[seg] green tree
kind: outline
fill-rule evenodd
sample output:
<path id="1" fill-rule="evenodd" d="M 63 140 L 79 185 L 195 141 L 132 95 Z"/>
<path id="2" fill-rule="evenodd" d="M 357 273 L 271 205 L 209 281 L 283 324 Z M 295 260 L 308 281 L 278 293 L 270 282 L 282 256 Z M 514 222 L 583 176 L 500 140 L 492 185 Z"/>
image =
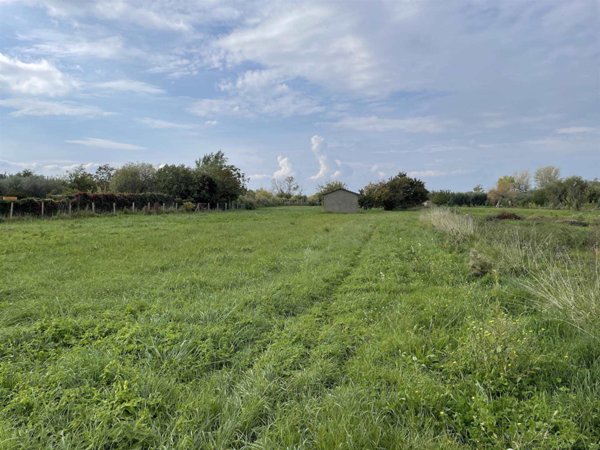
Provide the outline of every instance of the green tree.
<path id="1" fill-rule="evenodd" d="M 156 188 L 155 183 L 155 178 L 156 170 L 150 163 L 128 163 L 116 170 L 111 180 L 110 187 L 113 192 L 132 193 L 154 192 Z"/>
<path id="2" fill-rule="evenodd" d="M 588 184 L 586 180 L 578 176 L 572 176 L 562 181 L 565 193 L 565 206 L 574 209 L 579 209 L 587 202 Z"/>
<path id="3" fill-rule="evenodd" d="M 99 166 L 96 170 L 94 175 L 94 179 L 98 187 L 98 190 L 102 192 L 107 192 L 109 189 L 111 181 L 116 169 L 108 164 L 104 164 Z"/>
<path id="4" fill-rule="evenodd" d="M 157 170 L 156 175 L 156 187 L 159 192 L 167 194 L 184 199 L 194 199 L 197 189 L 195 177 L 193 170 L 183 165 L 165 165 Z"/>
<path id="5" fill-rule="evenodd" d="M 428 192 L 423 181 L 414 178 L 408 177 L 406 173 L 401 172 L 397 175 L 389 179 L 386 183 L 387 192 L 383 197 L 383 206 L 385 210 L 403 209 L 418 206 L 424 203 L 428 198 Z"/>
<path id="6" fill-rule="evenodd" d="M 196 171 L 198 175 L 208 175 L 216 184 L 216 193 L 214 201 L 231 201 L 235 200 L 246 192 L 246 187 L 247 179 L 240 169 L 229 163 L 228 159 L 222 151 L 218 151 L 215 153 L 211 153 L 196 161 Z"/>
<path id="7" fill-rule="evenodd" d="M 316 195 L 320 204 L 323 200 L 323 197 L 328 193 L 335 191 L 339 189 L 347 189 L 347 185 L 339 180 L 334 180 L 318 186 Z"/>
<path id="8" fill-rule="evenodd" d="M 67 184 L 70 189 L 76 192 L 95 192 L 97 189 L 97 185 L 93 175 L 87 171 L 83 165 L 80 165 L 75 168 L 67 172 Z"/>

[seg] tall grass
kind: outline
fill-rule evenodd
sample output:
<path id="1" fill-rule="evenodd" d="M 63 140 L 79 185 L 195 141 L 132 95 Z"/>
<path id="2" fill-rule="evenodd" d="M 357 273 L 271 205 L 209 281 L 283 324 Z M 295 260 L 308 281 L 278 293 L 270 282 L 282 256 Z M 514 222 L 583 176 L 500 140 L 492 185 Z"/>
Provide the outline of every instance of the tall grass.
<path id="1" fill-rule="evenodd" d="M 432 208 L 425 212 L 422 217 L 424 221 L 432 225 L 437 230 L 444 232 L 458 240 L 462 240 L 472 236 L 475 232 L 475 225 L 472 216 L 455 213 L 449 209 L 445 208 Z"/>
<path id="2" fill-rule="evenodd" d="M 530 272 L 529 276 L 520 280 L 520 284 L 533 296 L 537 308 L 558 320 L 562 320 L 595 337 L 600 339 L 600 332 L 596 327 L 600 314 L 600 269 L 597 257 L 594 261 L 581 257 L 573 257 L 568 254 L 564 254 L 557 258 L 549 258 L 546 254 L 535 254 L 531 261 Z"/>

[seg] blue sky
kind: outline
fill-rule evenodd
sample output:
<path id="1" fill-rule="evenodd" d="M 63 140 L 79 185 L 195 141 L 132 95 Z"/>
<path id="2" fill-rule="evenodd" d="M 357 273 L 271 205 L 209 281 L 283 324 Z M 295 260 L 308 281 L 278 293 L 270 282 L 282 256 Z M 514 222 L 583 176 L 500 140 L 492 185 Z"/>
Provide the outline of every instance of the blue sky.
<path id="1" fill-rule="evenodd" d="M 294 175 L 307 194 L 328 180 L 340 179 L 354 189 L 403 170 L 426 181 L 428 188 L 467 190 L 480 183 L 489 189 L 500 175 L 556 164 L 564 175 L 600 176 L 600 5 L 596 0 L 517 1 L 424 1 L 394 0 L 371 1 L 157 0 L 0 0 L 0 171 L 15 172 L 26 167 L 43 174 L 59 174 L 81 163 L 93 171 L 98 164 L 109 163 L 117 166 L 129 161 L 191 164 L 202 155 L 220 149 L 251 178 L 250 187 L 270 187 L 272 178 Z"/>

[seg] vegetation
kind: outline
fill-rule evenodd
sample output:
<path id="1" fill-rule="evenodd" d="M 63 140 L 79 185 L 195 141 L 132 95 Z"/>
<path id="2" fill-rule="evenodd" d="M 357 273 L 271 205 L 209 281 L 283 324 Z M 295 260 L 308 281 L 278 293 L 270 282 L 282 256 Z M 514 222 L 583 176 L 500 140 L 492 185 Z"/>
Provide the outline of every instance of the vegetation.
<path id="1" fill-rule="evenodd" d="M 401 172 L 397 175 L 379 183 L 371 183 L 360 191 L 359 203 L 362 208 L 383 208 L 387 210 L 404 209 L 422 205 L 428 199 L 428 193 L 423 182 L 414 178 L 408 177 L 406 173 Z"/>
<path id="2" fill-rule="evenodd" d="M 3 448 L 481 448 L 597 448 L 600 436 L 600 362 L 597 265 L 600 222 L 596 214 L 516 209 L 523 220 L 485 220 L 490 210 L 469 208 L 470 219 L 449 210 L 423 217 L 419 211 L 341 215 L 322 214 L 317 208 L 272 208 L 210 215 L 139 215 L 1 223 L 0 346 L 0 440 Z M 540 277 L 546 271 L 561 273 L 553 284 Z"/>

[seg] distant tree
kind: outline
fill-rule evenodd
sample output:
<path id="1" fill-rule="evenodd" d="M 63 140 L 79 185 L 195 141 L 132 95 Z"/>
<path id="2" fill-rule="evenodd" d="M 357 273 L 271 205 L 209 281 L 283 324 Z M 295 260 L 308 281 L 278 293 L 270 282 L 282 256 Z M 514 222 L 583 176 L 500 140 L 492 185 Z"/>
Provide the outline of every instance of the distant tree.
<path id="1" fill-rule="evenodd" d="M 73 191 L 78 192 L 95 192 L 97 188 L 96 182 L 93 175 L 87 171 L 83 165 L 81 165 L 67 172 L 67 184 L 69 188 Z"/>
<path id="2" fill-rule="evenodd" d="M 503 176 L 498 179 L 495 187 L 488 192 L 488 199 L 489 203 L 497 206 L 508 205 L 512 205 L 516 197 L 518 192 L 515 188 L 515 179 L 511 176 Z"/>
<path id="3" fill-rule="evenodd" d="M 473 189 L 473 192 L 476 193 L 481 193 L 486 192 L 481 184 L 477 184 Z"/>
<path id="4" fill-rule="evenodd" d="M 280 197 L 289 199 L 295 195 L 299 195 L 301 193 L 301 189 L 299 185 L 293 176 L 288 176 L 282 179 L 276 178 L 272 179 L 273 192 Z"/>
<path id="5" fill-rule="evenodd" d="M 586 180 L 578 176 L 573 176 L 563 180 L 562 183 L 564 187 L 565 195 L 565 206 L 574 209 L 579 209 L 587 202 L 588 184 Z"/>
<path id="6" fill-rule="evenodd" d="M 334 180 L 326 183 L 317 187 L 317 192 L 316 194 L 319 202 L 322 202 L 324 195 L 331 192 L 335 191 L 339 189 L 347 189 L 347 185 L 339 180 Z"/>
<path id="7" fill-rule="evenodd" d="M 23 178 L 26 178 L 35 176 L 35 173 L 32 171 L 28 169 L 25 169 L 15 174 L 15 176 Z"/>
<path id="8" fill-rule="evenodd" d="M 399 174 L 391 178 L 386 182 L 387 192 L 383 199 L 383 206 L 385 210 L 403 209 L 418 206 L 424 203 L 428 198 L 428 192 L 423 181 L 409 177 L 405 172 L 400 172 Z"/>
<path id="9" fill-rule="evenodd" d="M 116 170 L 111 180 L 110 187 L 113 192 L 132 193 L 154 192 L 156 188 L 155 183 L 155 179 L 156 169 L 150 163 L 128 163 Z"/>
<path id="10" fill-rule="evenodd" d="M 378 207 L 383 207 L 383 203 L 384 199 L 388 194 L 388 188 L 385 182 L 380 182 L 376 183 L 370 183 L 363 188 L 359 192 L 359 206 L 363 208 L 368 209 Z"/>
<path id="11" fill-rule="evenodd" d="M 520 172 L 516 172 L 512 177 L 513 181 L 513 189 L 519 193 L 524 194 L 528 192 L 531 188 L 531 184 L 529 172 L 526 170 Z"/>
<path id="12" fill-rule="evenodd" d="M 229 163 L 228 159 L 221 150 L 215 153 L 211 153 L 196 161 L 196 170 L 199 175 L 208 175 L 216 184 L 216 201 L 233 201 L 246 192 L 246 187 L 247 179 L 240 169 Z"/>
<path id="13" fill-rule="evenodd" d="M 111 181 L 116 169 L 108 164 L 103 164 L 98 167 L 95 172 L 94 177 L 97 186 L 99 191 L 103 192 L 107 192 L 109 189 Z"/>
<path id="14" fill-rule="evenodd" d="M 197 190 L 195 176 L 193 170 L 183 165 L 165 165 L 157 170 L 155 178 L 157 191 L 167 194 L 183 199 L 190 199 L 194 197 Z"/>
<path id="15" fill-rule="evenodd" d="M 22 176 L 20 172 L 19 174 L 9 175 L 5 178 L 0 179 L 0 195 L 15 196 L 22 198 L 27 197 L 44 198 L 50 195 L 63 193 L 65 189 L 65 180 L 37 175 L 26 174 L 26 176 Z"/>
<path id="16" fill-rule="evenodd" d="M 543 189 L 547 187 L 547 186 L 560 180 L 560 169 L 556 167 L 552 166 L 546 166 L 536 170 L 534 177 L 536 188 Z"/>

